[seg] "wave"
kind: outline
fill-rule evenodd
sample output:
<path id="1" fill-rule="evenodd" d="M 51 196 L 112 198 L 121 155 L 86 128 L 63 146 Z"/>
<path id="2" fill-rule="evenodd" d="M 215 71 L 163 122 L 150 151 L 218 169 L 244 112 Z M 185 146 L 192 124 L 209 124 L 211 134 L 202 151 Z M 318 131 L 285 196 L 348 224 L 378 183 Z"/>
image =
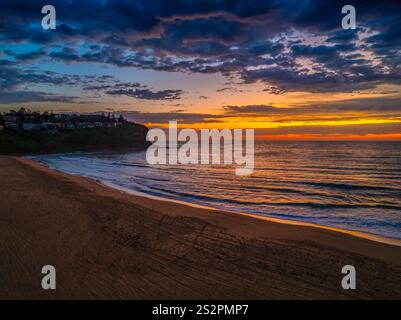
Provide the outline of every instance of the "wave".
<path id="1" fill-rule="evenodd" d="M 281 218 L 313 222 L 325 225 L 401 238 L 401 186 L 398 182 L 401 177 L 401 144 L 365 143 L 361 144 L 335 143 L 281 143 L 261 144 L 257 142 L 254 175 L 247 177 L 236 177 L 232 166 L 154 166 L 147 164 L 144 153 L 99 153 L 95 154 L 81 153 L 50 155 L 42 155 L 33 158 L 51 167 L 69 173 L 78 174 L 151 195 L 234 211 L 252 213 Z"/>
<path id="2" fill-rule="evenodd" d="M 377 186 L 366 185 L 350 184 L 341 183 L 327 182 L 299 182 L 299 181 L 295 183 L 314 186 L 325 188 L 341 189 L 346 190 L 357 190 L 355 189 L 362 190 L 374 190 L 379 191 L 377 190 L 386 191 L 401 191 L 401 189 L 400 188 L 396 188 Z"/>
<path id="3" fill-rule="evenodd" d="M 401 210 L 401 205 L 383 204 L 349 204 L 341 203 L 343 204 L 328 203 L 306 202 L 291 202 L 287 201 L 285 202 L 263 201 L 251 201 L 231 199 L 197 194 L 189 192 L 179 191 L 163 188 L 155 186 L 152 186 L 148 189 L 156 193 L 153 195 L 171 194 L 179 197 L 190 198 L 197 200 L 206 201 L 217 203 L 236 204 L 245 206 L 248 205 L 256 206 L 259 205 L 264 205 L 272 207 L 286 206 L 287 207 L 304 207 L 324 209 L 327 208 L 335 208 L 339 209 L 344 208 L 359 208 L 382 209 L 388 209 Z M 158 193 L 158 191 L 162 193 Z"/>

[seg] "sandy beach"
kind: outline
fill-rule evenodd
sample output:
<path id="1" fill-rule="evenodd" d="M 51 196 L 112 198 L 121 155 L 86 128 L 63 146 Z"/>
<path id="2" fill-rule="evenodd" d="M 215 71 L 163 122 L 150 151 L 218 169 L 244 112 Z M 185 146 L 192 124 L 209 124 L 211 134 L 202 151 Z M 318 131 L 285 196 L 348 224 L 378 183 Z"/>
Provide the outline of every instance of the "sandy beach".
<path id="1" fill-rule="evenodd" d="M 289 224 L 248 216 L 127 194 L 101 185 L 89 179 L 57 172 L 32 161 L 15 157 L 0 157 L 0 295 L 1 299 L 383 299 L 401 299 L 401 247 L 389 239 L 379 238 L 368 239 L 362 235 L 306 225 Z M 55 266 L 57 271 L 57 290 L 47 292 L 41 288 L 41 267 L 49 264 Z M 357 271 L 357 290 L 343 290 L 341 286 L 341 270 L 344 265 L 354 265 Z"/>

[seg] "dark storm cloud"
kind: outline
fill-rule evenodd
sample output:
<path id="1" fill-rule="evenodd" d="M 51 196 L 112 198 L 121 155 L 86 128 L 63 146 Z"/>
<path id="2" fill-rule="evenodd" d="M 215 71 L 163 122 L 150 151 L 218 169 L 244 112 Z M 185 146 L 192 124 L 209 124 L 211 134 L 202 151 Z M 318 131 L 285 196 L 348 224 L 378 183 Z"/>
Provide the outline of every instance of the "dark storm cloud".
<path id="1" fill-rule="evenodd" d="M 360 22 L 365 21 L 369 21 L 375 18 L 386 19 L 387 15 L 396 13 L 401 7 L 400 2 L 396 0 L 385 0 L 381 1 L 369 0 L 355 0 L 351 1 L 345 0 L 324 0 L 326 1 L 316 0 L 300 1 L 297 6 L 297 0 L 290 1 L 284 1 L 286 5 L 291 4 L 299 8 L 301 10 L 288 10 L 294 21 L 294 25 L 299 27 L 312 29 L 314 31 L 320 31 L 329 32 L 335 29 L 339 29 L 338 21 L 342 18 L 341 8 L 346 5 L 353 5 L 356 9 L 357 17 Z"/>
<path id="2" fill-rule="evenodd" d="M 40 49 L 26 53 L 12 54 L 14 60 L 2 64 L 19 62 L 23 69 L 23 64 L 45 57 L 58 61 L 73 62 L 97 62 L 120 66 L 171 72 L 220 73 L 230 78 L 235 75 L 247 83 L 261 82 L 266 85 L 266 91 L 277 94 L 290 91 L 327 92 L 349 92 L 374 88 L 381 84 L 400 84 L 401 46 L 401 6 L 399 1 L 384 0 L 379 2 L 370 0 L 356 0 L 352 2 L 357 11 L 358 30 L 341 30 L 341 8 L 349 1 L 285 0 L 151 0 L 122 0 L 118 1 L 90 0 L 76 2 L 57 0 L 51 1 L 57 10 L 58 23 L 56 30 L 42 30 L 40 9 L 48 1 L 36 0 L 26 1 L 18 0 L 0 2 L 0 42 L 5 45 L 13 43 L 33 43 L 41 45 Z M 181 93 L 168 91 L 157 92 L 146 88 L 110 89 L 107 94 L 124 95 L 146 99 L 177 99 Z M 9 88 L 15 83 L 32 83 L 32 76 L 16 80 L 12 72 L 3 76 L 11 78 Z M 368 56 L 359 54 L 362 49 L 376 55 L 374 64 Z M 321 38 L 320 43 L 305 41 L 312 36 Z M 288 38 L 293 29 L 299 34 L 296 40 Z M 362 40 L 359 35 L 368 32 Z M 310 59 L 302 65 L 301 59 Z"/>
<path id="3" fill-rule="evenodd" d="M 239 0 L 173 0 L 154 0 L 150 1 L 136 0 L 105 1 L 101 0 L 88 0 L 72 3 L 68 1 L 54 0 L 51 4 L 56 7 L 58 15 L 62 22 L 58 25 L 62 27 L 56 32 L 43 32 L 40 37 L 40 25 L 35 26 L 31 23 L 40 22 L 41 7 L 49 3 L 44 0 L 36 0 L 24 1 L 3 1 L 0 5 L 0 11 L 2 39 L 24 40 L 28 39 L 46 42 L 52 40 L 53 36 L 72 36 L 76 35 L 89 36 L 94 36 L 99 33 L 124 32 L 132 30 L 140 32 L 150 31 L 165 19 L 180 16 L 190 16 L 214 14 L 220 12 L 231 14 L 242 18 L 246 18 L 263 14 L 269 12 L 276 1 L 262 0 L 247 1 Z"/>
<path id="4" fill-rule="evenodd" d="M 331 33 L 328 39 L 327 40 L 328 43 L 342 43 L 344 44 L 349 43 L 353 43 L 360 38 L 358 36 L 358 31 L 360 31 L 360 29 L 355 29 L 341 30 Z"/>

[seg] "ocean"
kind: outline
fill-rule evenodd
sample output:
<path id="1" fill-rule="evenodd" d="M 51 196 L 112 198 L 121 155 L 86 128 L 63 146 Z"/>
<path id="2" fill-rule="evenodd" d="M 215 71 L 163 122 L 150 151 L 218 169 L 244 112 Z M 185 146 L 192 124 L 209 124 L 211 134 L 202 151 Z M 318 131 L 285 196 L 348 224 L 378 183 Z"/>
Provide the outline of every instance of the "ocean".
<path id="1" fill-rule="evenodd" d="M 230 211 L 251 213 L 275 218 L 299 221 L 363 232 L 401 239 L 401 142 L 329 142 L 255 141 L 255 168 L 252 176 L 235 176 L 235 165 L 150 165 L 146 163 L 145 152 L 119 153 L 72 153 L 34 156 L 30 157 L 60 171 L 92 178 L 114 187 L 155 196 L 197 204 Z"/>

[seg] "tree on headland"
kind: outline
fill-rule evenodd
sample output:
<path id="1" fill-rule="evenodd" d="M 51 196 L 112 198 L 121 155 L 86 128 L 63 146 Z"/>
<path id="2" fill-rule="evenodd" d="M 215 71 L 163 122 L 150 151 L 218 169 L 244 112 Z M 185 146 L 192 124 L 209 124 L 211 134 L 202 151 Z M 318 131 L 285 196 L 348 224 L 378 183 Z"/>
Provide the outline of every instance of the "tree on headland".
<path id="1" fill-rule="evenodd" d="M 127 122 L 125 121 L 127 120 L 123 117 L 124 116 L 120 114 L 119 119 L 118 117 L 118 122 L 121 123 Z"/>
<path id="2" fill-rule="evenodd" d="M 52 112 L 46 111 L 42 112 L 32 111 L 29 109 L 22 107 L 17 110 L 19 111 L 12 110 L 2 115 L 3 121 L 7 127 L 7 116 L 10 116 L 8 122 L 12 122 L 18 124 L 21 128 L 24 123 L 29 123 L 40 124 L 45 123 L 49 126 L 52 124 L 61 123 L 65 123 L 77 125 L 77 124 L 82 123 L 85 125 L 98 123 L 109 124 L 115 124 L 122 125 L 129 122 L 121 113 L 117 119 L 114 113 L 89 113 L 85 114 L 73 113 L 65 113 L 55 114 Z"/>

